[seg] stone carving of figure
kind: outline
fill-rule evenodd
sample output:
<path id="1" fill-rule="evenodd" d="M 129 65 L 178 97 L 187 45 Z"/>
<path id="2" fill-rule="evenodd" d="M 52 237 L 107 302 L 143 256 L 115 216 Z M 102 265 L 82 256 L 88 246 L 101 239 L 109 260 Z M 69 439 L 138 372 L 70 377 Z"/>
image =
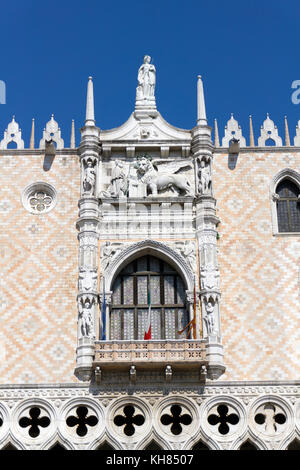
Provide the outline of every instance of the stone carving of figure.
<path id="1" fill-rule="evenodd" d="M 214 307 L 213 303 L 209 301 L 205 305 L 206 314 L 205 318 L 207 329 L 208 334 L 210 335 L 215 333 L 215 326 L 214 311 Z"/>
<path id="2" fill-rule="evenodd" d="M 106 241 L 102 249 L 101 258 L 101 268 L 103 273 L 107 268 L 112 258 L 121 248 L 121 246 L 111 245 L 110 241 Z"/>
<path id="3" fill-rule="evenodd" d="M 85 193 L 93 194 L 94 193 L 96 178 L 96 172 L 93 163 L 92 159 L 88 159 L 86 163 L 86 166 L 84 170 L 83 186 L 84 192 Z"/>
<path id="4" fill-rule="evenodd" d="M 125 197 L 127 194 L 127 179 L 125 175 L 123 162 L 119 160 L 115 160 L 115 165 L 112 171 L 112 175 L 111 182 L 107 190 L 102 192 L 103 197 Z"/>
<path id="5" fill-rule="evenodd" d="M 123 162 L 119 160 L 115 160 L 115 166 L 112 171 L 111 188 L 111 195 L 112 197 L 125 196 L 127 191 L 126 179 L 125 174 L 123 167 Z"/>
<path id="6" fill-rule="evenodd" d="M 93 330 L 92 309 L 92 303 L 91 301 L 88 297 L 84 300 L 83 304 L 79 303 L 79 317 L 81 321 L 81 330 L 82 336 L 91 337 L 93 337 Z"/>
<path id="7" fill-rule="evenodd" d="M 181 246 L 180 251 L 182 255 L 188 262 L 191 268 L 194 269 L 196 262 L 195 248 L 193 243 L 190 241 L 186 241 L 182 247 Z"/>
<path id="8" fill-rule="evenodd" d="M 138 83 L 136 99 L 150 99 L 154 97 L 156 78 L 156 70 L 154 65 L 150 63 L 151 57 L 147 55 L 144 58 L 144 62 L 139 69 L 138 74 Z"/>
<path id="9" fill-rule="evenodd" d="M 211 188 L 211 176 L 210 165 L 203 160 L 201 160 L 200 164 L 200 168 L 198 172 L 199 181 L 198 188 L 198 192 L 201 194 L 208 194 Z"/>
<path id="10" fill-rule="evenodd" d="M 158 192 L 171 188 L 176 188 L 178 192 L 187 195 L 191 195 L 191 187 L 190 183 L 188 179 L 185 175 L 180 174 L 176 174 L 181 167 L 187 166 L 181 164 L 175 168 L 171 169 L 171 173 L 162 170 L 162 171 L 155 170 L 150 158 L 146 156 L 138 157 L 134 166 L 137 172 L 137 177 L 139 181 L 146 185 L 147 189 L 152 196 L 157 196 Z"/>

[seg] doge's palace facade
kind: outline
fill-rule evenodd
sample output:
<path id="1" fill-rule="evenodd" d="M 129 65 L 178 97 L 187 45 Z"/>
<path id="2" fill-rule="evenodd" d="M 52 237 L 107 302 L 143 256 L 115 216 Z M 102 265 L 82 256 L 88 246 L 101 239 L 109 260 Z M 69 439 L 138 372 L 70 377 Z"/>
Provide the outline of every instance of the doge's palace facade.
<path id="1" fill-rule="evenodd" d="M 300 120 L 292 143 L 286 117 L 284 144 L 273 121 L 267 115 L 256 144 L 250 115 L 249 146 L 237 121 L 231 116 L 220 141 L 216 119 L 213 132 L 207 121 L 202 77 L 197 78 L 197 118 L 193 130 L 179 129 L 166 122 L 158 111 L 155 97 L 156 69 L 148 55 L 138 70 L 134 112 L 124 124 L 111 130 L 103 130 L 96 126 L 92 77 L 88 79 L 85 121 L 79 147 L 75 146 L 75 125 L 72 121 L 70 146 L 66 147 L 59 127 L 52 114 L 36 149 L 34 119 L 29 148 L 25 148 L 21 130 L 15 118 L 10 122 L 0 143 L 1 175 L 1 247 L 0 308 L 2 319 L 0 335 L 0 449 L 81 449 L 252 450 L 295 449 L 300 447 L 300 344 L 299 291 L 300 241 Z"/>

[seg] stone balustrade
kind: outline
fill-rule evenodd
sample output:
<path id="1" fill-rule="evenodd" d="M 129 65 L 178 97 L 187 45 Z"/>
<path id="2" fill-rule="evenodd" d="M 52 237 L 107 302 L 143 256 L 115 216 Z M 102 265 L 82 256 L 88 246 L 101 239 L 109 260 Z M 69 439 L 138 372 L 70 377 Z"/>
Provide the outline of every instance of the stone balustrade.
<path id="1" fill-rule="evenodd" d="M 187 363 L 199 367 L 199 363 L 205 362 L 206 353 L 204 340 L 163 340 L 141 341 L 143 340 L 125 341 L 96 341 L 95 346 L 95 358 L 94 362 L 102 367 L 112 365 L 133 363 L 149 367 L 159 363 L 160 366 L 164 364 L 174 364 L 183 365 Z"/>

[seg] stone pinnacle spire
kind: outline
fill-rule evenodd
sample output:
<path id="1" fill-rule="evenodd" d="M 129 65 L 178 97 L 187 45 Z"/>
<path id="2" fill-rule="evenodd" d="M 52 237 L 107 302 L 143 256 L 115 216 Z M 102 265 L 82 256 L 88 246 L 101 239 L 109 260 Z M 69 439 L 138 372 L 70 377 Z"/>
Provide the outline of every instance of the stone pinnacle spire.
<path id="1" fill-rule="evenodd" d="M 250 147 L 254 147 L 255 145 L 254 139 L 253 126 L 252 121 L 252 117 L 253 116 L 249 115 L 249 130 L 250 128 L 249 145 Z"/>
<path id="2" fill-rule="evenodd" d="M 94 102 L 93 83 L 91 75 L 89 78 L 87 89 L 86 111 L 86 116 L 85 125 L 94 126 L 95 124 L 94 106 Z"/>
<path id="3" fill-rule="evenodd" d="M 75 148 L 75 130 L 74 119 L 72 119 L 71 134 L 70 144 L 70 148 Z"/>
<path id="4" fill-rule="evenodd" d="M 285 146 L 289 146 L 291 145 L 290 143 L 289 128 L 288 130 L 287 116 L 285 116 Z"/>
<path id="5" fill-rule="evenodd" d="M 214 129 L 215 143 L 215 147 L 220 147 L 220 145 L 218 129 L 217 119 L 215 117 L 214 124 Z"/>
<path id="6" fill-rule="evenodd" d="M 35 121 L 33 117 L 32 121 L 32 125 L 30 141 L 30 147 L 28 148 L 33 149 L 34 149 L 35 143 L 35 139 L 34 135 L 35 131 Z"/>
<path id="7" fill-rule="evenodd" d="M 199 74 L 198 78 L 197 87 L 197 126 L 202 125 L 207 126 L 207 122 L 205 104 L 203 85 L 203 84 L 201 76 Z"/>

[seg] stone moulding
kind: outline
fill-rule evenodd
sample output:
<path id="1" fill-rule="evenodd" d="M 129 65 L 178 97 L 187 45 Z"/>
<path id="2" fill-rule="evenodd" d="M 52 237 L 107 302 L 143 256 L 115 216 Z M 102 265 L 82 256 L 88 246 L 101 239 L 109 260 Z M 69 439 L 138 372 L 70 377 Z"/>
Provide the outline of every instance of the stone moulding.
<path id="1" fill-rule="evenodd" d="M 123 250 L 115 257 L 111 261 L 105 273 L 106 279 L 106 285 L 107 289 L 110 289 L 114 279 L 126 261 L 128 264 L 133 257 L 140 256 L 144 250 L 153 250 L 154 254 L 158 255 L 174 265 L 174 262 L 180 273 L 183 277 L 187 286 L 187 290 L 193 290 L 194 274 L 182 256 L 165 244 L 154 240 L 149 239 L 143 241 L 125 246 Z"/>

